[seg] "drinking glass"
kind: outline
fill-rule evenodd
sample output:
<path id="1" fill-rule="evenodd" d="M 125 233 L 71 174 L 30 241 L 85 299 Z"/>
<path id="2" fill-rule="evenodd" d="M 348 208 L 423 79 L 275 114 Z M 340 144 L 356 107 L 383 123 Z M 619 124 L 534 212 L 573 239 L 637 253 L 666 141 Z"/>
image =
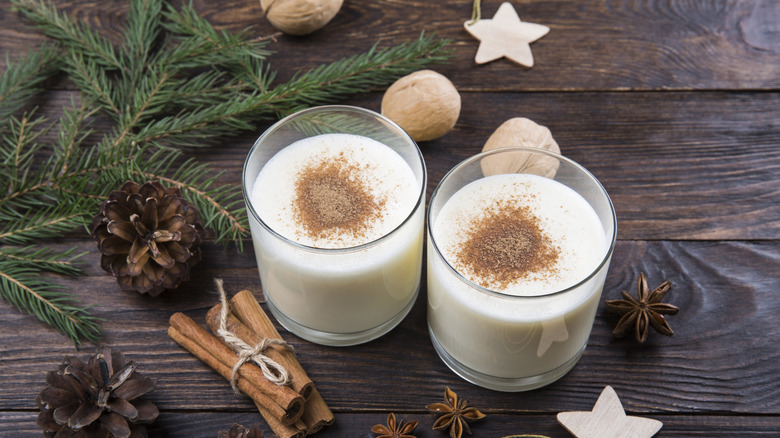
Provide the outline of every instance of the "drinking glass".
<path id="1" fill-rule="evenodd" d="M 512 147 L 496 149 L 476 155 L 455 166 L 440 182 L 432 195 L 428 211 L 427 271 L 428 317 L 429 332 L 435 349 L 442 360 L 459 376 L 477 385 L 500 391 L 525 391 L 546 385 L 565 375 L 577 362 L 585 349 L 592 327 L 616 239 L 616 218 L 612 203 L 606 191 L 595 177 L 583 167 L 570 159 L 541 149 Z M 588 267 L 565 288 L 536 292 L 531 296 L 524 295 L 522 290 L 509 293 L 493 290 L 471 281 L 446 259 L 440 241 L 445 238 L 437 226 L 437 219 L 446 203 L 461 189 L 482 178 L 518 173 L 553 180 L 584 198 L 584 211 L 589 206 L 598 218 L 592 220 L 593 230 L 598 236 Z"/>
<path id="2" fill-rule="evenodd" d="M 392 121 L 370 110 L 355 107 L 338 105 L 306 109 L 280 120 L 261 135 L 250 150 L 243 169 L 243 190 L 262 288 L 271 312 L 285 328 L 304 339 L 324 345 L 343 346 L 367 342 L 384 334 L 396 326 L 411 309 L 419 290 L 422 262 L 425 192 L 427 175 L 424 160 L 416 144 L 405 131 Z M 390 232 L 368 243 L 342 248 L 324 248 L 308 246 L 285 237 L 271 227 L 262 217 L 275 213 L 253 201 L 254 192 L 260 190 L 278 190 L 277 185 L 259 186 L 255 184 L 259 173 L 273 156 L 296 141 L 320 135 L 334 133 L 361 136 L 380 142 L 400 156 L 412 170 L 415 190 L 402 194 L 414 207 L 404 214 L 405 219 Z"/>

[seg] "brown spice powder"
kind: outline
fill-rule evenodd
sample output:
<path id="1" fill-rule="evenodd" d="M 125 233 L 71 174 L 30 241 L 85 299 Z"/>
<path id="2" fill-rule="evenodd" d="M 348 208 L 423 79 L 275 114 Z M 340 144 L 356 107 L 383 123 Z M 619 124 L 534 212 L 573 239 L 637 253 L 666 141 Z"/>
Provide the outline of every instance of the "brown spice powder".
<path id="1" fill-rule="evenodd" d="M 504 289 L 509 285 L 532 274 L 538 274 L 547 271 L 552 275 L 560 249 L 541 229 L 539 218 L 532 214 L 529 208 L 508 203 L 502 203 L 484 215 L 472 221 L 466 240 L 456 255 L 457 259 L 456 268 L 462 272 L 472 272 L 481 286 L 492 289 Z"/>
<path id="2" fill-rule="evenodd" d="M 343 154 L 335 159 L 312 164 L 304 169 L 300 174 L 295 185 L 296 198 L 293 203 L 294 218 L 312 238 L 325 238 L 346 235 L 358 238 L 364 237 L 370 222 L 380 215 L 383 202 L 376 200 L 362 181 L 356 177 L 360 171 L 359 166 L 349 161 Z"/>

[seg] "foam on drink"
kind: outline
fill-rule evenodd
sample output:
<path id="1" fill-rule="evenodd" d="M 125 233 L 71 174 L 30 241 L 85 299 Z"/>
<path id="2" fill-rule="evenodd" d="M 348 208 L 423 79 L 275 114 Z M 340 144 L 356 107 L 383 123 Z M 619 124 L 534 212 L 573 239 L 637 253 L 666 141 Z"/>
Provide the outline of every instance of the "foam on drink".
<path id="1" fill-rule="evenodd" d="M 443 204 L 430 229 L 434 239 L 428 240 L 428 322 L 437 350 L 456 362 L 448 362 L 466 375 L 473 372 L 499 379 L 530 379 L 521 385 L 536 385 L 540 376 L 550 374 L 552 380 L 561 376 L 576 362 L 587 340 L 603 286 L 605 270 L 598 270 L 610 245 L 597 214 L 586 200 L 572 189 L 551 179 L 529 174 L 503 174 L 481 178 L 462 187 Z M 514 384 L 490 382 L 491 386 L 512 388 Z M 443 257 L 436 255 L 437 247 Z"/>
<path id="2" fill-rule="evenodd" d="M 406 219 L 415 206 L 417 198 L 408 194 L 417 192 L 417 180 L 409 166 L 401 157 L 386 145 L 366 137 L 348 134 L 325 134 L 300 140 L 281 150 L 268 161 L 258 174 L 252 194 L 252 203 L 262 207 L 259 211 L 262 220 L 272 229 L 286 238 L 304 245 L 320 248 L 348 248 L 371 242 L 391 232 Z"/>
<path id="3" fill-rule="evenodd" d="M 283 324 L 319 342 L 343 345 L 341 338 L 361 342 L 373 338 L 372 330 L 386 331 L 400 321 L 409 309 L 419 289 L 422 259 L 424 203 L 421 199 L 425 178 L 424 171 L 418 177 L 404 158 L 388 146 L 367 137 L 349 134 L 325 134 L 299 140 L 279 150 L 260 169 L 248 198 L 265 226 L 250 218 L 254 246 L 263 289 L 270 309 Z"/>
<path id="4" fill-rule="evenodd" d="M 567 288 L 584 278 L 597 267 L 603 257 L 606 240 L 598 217 L 586 200 L 571 189 L 550 179 L 530 174 L 502 174 L 479 179 L 462 188 L 442 208 L 432 229 L 435 238 L 444 258 L 467 279 L 486 288 L 508 294 L 526 296 L 546 294 Z"/>

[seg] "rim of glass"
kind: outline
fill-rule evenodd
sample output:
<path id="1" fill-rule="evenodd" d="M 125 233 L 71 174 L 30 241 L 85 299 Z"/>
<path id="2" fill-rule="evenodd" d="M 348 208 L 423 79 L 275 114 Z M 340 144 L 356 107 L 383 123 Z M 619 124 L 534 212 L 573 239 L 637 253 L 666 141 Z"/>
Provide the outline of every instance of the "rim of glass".
<path id="1" fill-rule="evenodd" d="M 402 127 L 381 114 L 371 110 L 359 107 L 347 105 L 325 105 L 304 109 L 284 117 L 265 130 L 255 141 L 248 153 L 243 166 L 242 175 L 242 192 L 247 209 L 263 228 L 282 241 L 303 250 L 321 253 L 356 252 L 377 245 L 386 239 L 410 221 L 421 204 L 424 200 L 427 184 L 427 168 L 422 153 L 417 144 Z M 283 125 L 294 119 L 312 112 L 320 112 L 322 111 L 336 111 L 360 113 L 377 118 L 389 125 L 408 141 L 415 151 L 422 174 L 417 200 L 408 215 L 393 229 L 376 239 L 359 245 L 341 248 L 322 248 L 301 244 L 280 234 L 262 220 L 252 204 L 248 193 L 246 177 L 249 159 L 262 140 L 273 133 Z"/>
<path id="2" fill-rule="evenodd" d="M 432 193 L 426 218 L 428 225 L 428 237 L 438 257 L 443 261 L 446 266 L 458 279 L 477 291 L 501 298 L 521 300 L 545 298 L 564 294 L 580 287 L 592 279 L 605 265 L 610 259 L 615 247 L 617 232 L 617 221 L 613 203 L 606 190 L 597 178 L 582 165 L 562 155 L 542 149 L 516 146 L 517 147 L 505 147 L 479 153 L 464 160 L 454 166 L 451 170 L 446 173 Z M 527 152 L 547 155 L 574 166 L 595 183 L 607 201 L 610 208 L 613 232 L 609 246 L 604 256 L 597 266 L 586 276 L 575 284 L 564 289 L 559 290 L 539 295 L 519 296 L 491 290 L 473 282 L 458 272 L 442 254 L 433 235 L 433 223 L 431 219 L 431 206 L 443 183 L 451 177 L 453 173 L 464 166 L 488 156 L 508 152 Z M 433 256 L 429 253 L 428 257 Z"/>

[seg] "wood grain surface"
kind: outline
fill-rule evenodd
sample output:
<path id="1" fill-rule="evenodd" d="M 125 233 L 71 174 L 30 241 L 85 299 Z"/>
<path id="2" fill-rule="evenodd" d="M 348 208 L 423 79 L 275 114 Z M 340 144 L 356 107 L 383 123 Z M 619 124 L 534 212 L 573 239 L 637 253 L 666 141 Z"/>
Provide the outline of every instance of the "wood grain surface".
<path id="1" fill-rule="evenodd" d="M 479 388 L 457 377 L 439 360 L 428 338 L 424 287 L 410 315 L 394 331 L 368 344 L 346 348 L 319 347 L 280 330 L 336 415 L 336 424 L 317 435 L 324 437 L 373 437 L 370 428 L 394 412 L 402 419 L 420 421 L 417 437 L 447 436 L 430 429 L 434 419 L 424 405 L 440 400 L 447 386 L 489 415 L 472 427 L 475 437 L 501 437 L 520 433 L 570 437 L 554 416 L 561 411 L 590 410 L 606 384 L 615 388 L 627 413 L 658 419 L 665 424 L 657 437 L 763 437 L 780 435 L 780 325 L 780 274 L 780 3 L 773 0 L 720 1 L 564 1 L 560 0 L 512 1 L 522 20 L 548 25 L 552 32 L 531 45 L 537 65 L 528 70 L 503 59 L 480 67 L 472 61 L 478 45 L 461 27 L 471 14 L 471 1 L 346 0 L 340 13 L 326 28 L 306 37 L 279 36 L 270 61 L 282 82 L 296 71 L 367 50 L 372 44 L 391 45 L 417 37 L 421 30 L 454 40 L 455 59 L 434 69 L 450 78 L 462 94 L 462 113 L 454 130 L 440 139 L 420 144 L 428 168 L 428 197 L 449 168 L 480 150 L 488 136 L 507 118 L 523 116 L 549 127 L 565 155 L 583 164 L 602 182 L 614 202 L 618 220 L 618 241 L 602 297 L 617 298 L 622 289 L 634 293 L 637 274 L 646 272 L 651 288 L 667 279 L 674 285 L 666 300 L 682 309 L 668 320 L 676 335 L 670 338 L 653 333 L 645 346 L 610 336 L 616 318 L 600 305 L 588 347 L 578 365 L 557 383 L 528 393 L 502 393 Z M 95 243 L 80 229 L 50 245 L 84 251 L 85 277 L 58 280 L 103 319 L 104 342 L 122 351 L 158 384 L 151 398 L 162 411 L 150 437 L 212 437 L 235 421 L 246 424 L 263 421 L 248 398 L 234 396 L 228 384 L 165 335 L 171 313 L 183 312 L 202 324 L 207 310 L 218 301 L 211 280 L 221 276 L 229 293 L 248 288 L 264 303 L 252 246 L 246 239 L 243 252 L 206 241 L 203 259 L 189 282 L 156 298 L 120 292 L 113 279 L 100 270 Z M 34 400 L 50 371 L 75 350 L 67 338 L 0 300 L 0 437 L 39 437 Z M 218 27 L 267 35 L 274 32 L 255 0 L 197 1 L 194 7 Z M 258 124 L 256 131 L 231 138 L 218 147 L 187 151 L 240 190 L 240 169 L 253 140 L 270 124 Z M 59 8 L 119 42 L 127 11 L 127 1 L 53 1 Z M 0 0 L 0 48 L 12 60 L 46 40 L 10 9 L 10 0 Z M 40 112 L 55 120 L 77 94 L 69 80 L 59 77 L 46 83 L 47 91 L 36 100 Z M 343 102 L 378 111 L 382 89 Z M 490 18 L 501 2 L 482 1 L 483 17 Z M 6 58 L 0 55 L 0 70 L 5 70 Z"/>

